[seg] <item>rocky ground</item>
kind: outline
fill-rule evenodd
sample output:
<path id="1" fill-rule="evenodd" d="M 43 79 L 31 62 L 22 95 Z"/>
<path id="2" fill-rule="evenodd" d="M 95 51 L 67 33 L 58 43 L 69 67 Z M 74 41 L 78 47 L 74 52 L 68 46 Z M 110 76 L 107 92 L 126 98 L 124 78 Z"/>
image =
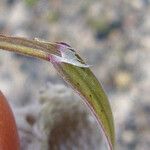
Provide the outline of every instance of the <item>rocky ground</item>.
<path id="1" fill-rule="evenodd" d="M 113 111 L 115 121 L 117 144 L 116 149 L 127 150 L 149 150 L 150 144 L 150 116 L 150 100 L 149 96 L 150 82 L 150 0 L 134 0 L 130 1 L 120 0 L 100 0 L 91 1 L 75 0 L 77 1 L 69 0 L 26 0 L 22 1 L 18 0 L 0 0 L 0 33 L 31 38 L 37 37 L 49 41 L 62 41 L 66 42 L 74 47 L 88 63 L 93 65 L 92 70 L 102 84 L 109 98 Z M 48 63 L 42 62 L 36 59 L 24 57 L 16 54 L 11 54 L 8 52 L 0 51 L 0 88 L 4 93 L 9 101 L 15 114 L 20 137 L 22 150 L 39 149 L 64 150 L 73 149 L 92 150 L 107 149 L 102 145 L 103 141 L 99 134 L 97 126 L 95 122 L 85 107 L 80 101 L 80 98 L 73 93 L 56 73 L 53 67 Z"/>

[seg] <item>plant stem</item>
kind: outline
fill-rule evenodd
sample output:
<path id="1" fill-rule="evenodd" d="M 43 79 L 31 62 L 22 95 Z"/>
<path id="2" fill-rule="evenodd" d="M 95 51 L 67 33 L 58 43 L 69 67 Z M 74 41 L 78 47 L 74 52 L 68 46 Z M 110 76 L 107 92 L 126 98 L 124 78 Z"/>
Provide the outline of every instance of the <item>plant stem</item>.
<path id="1" fill-rule="evenodd" d="M 38 58 L 43 59 L 48 61 L 48 55 L 47 53 L 40 50 L 38 50 L 28 47 L 17 45 L 6 42 L 1 42 L 0 40 L 0 49 L 9 51 L 18 53 L 29 56 Z"/>
<path id="2" fill-rule="evenodd" d="M 48 43 L 42 41 L 34 40 L 30 40 L 23 38 L 14 37 L 10 37 L 2 35 L 0 35 L 0 49 L 9 51 L 18 53 L 20 54 L 29 56 L 39 58 L 44 60 L 49 61 L 49 57 L 48 59 L 49 54 L 60 55 L 59 52 L 56 47 L 56 44 Z"/>

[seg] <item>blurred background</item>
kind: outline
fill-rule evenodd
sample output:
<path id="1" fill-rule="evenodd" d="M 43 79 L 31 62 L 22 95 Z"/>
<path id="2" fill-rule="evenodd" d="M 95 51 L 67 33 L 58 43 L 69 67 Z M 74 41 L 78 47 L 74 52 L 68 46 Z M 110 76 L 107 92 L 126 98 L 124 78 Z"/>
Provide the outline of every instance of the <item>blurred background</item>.
<path id="1" fill-rule="evenodd" d="M 88 64 L 93 65 L 92 70 L 101 83 L 107 94 L 113 110 L 116 132 L 116 149 L 121 150 L 150 150 L 150 81 L 150 0 L 93 0 L 95 1 L 87 0 L 30 0 L 0 0 L 0 33 L 8 35 L 26 37 L 31 39 L 36 37 L 44 40 L 53 42 L 58 41 L 63 41 L 71 45 L 84 59 Z M 103 141 L 96 123 L 86 107 L 81 100 L 64 82 L 57 74 L 55 70 L 51 64 L 32 58 L 24 57 L 17 54 L 13 54 L 8 52 L 0 51 L 0 89 L 6 96 L 11 105 L 16 118 L 18 128 L 20 137 L 22 150 L 92 150 L 107 149 Z"/>

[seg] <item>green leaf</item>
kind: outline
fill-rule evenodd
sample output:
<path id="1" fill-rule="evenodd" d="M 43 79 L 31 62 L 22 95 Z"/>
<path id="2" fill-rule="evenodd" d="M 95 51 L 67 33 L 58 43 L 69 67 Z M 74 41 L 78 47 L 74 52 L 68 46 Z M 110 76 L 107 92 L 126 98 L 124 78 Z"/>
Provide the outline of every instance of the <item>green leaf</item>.
<path id="1" fill-rule="evenodd" d="M 0 49 L 19 53 L 21 54 L 30 56 L 42 59 L 51 62 L 62 77 L 84 100 L 84 101 L 90 109 L 96 118 L 103 131 L 108 143 L 110 150 L 113 150 L 115 145 L 115 135 L 113 117 L 110 105 L 106 95 L 102 87 L 90 69 L 90 65 L 85 64 L 84 62 L 76 52 L 68 45 L 64 43 L 53 43 L 37 40 L 39 39 L 29 40 L 24 38 L 10 37 L 0 35 Z"/>
<path id="2" fill-rule="evenodd" d="M 89 65 L 84 64 L 83 60 L 76 54 L 74 50 L 69 47 L 71 46 L 65 46 L 61 44 L 56 47 L 60 50 L 63 58 L 64 54 L 69 54 L 65 52 L 70 50 L 70 54 L 72 52 L 74 57 L 65 56 L 73 61 L 69 60 L 67 64 L 66 62 L 61 60 L 54 57 L 52 58 L 51 56 L 50 60 L 53 64 L 54 66 L 65 81 L 82 97 L 84 101 L 88 106 L 96 118 L 103 131 L 109 145 L 109 148 L 112 150 L 114 149 L 115 141 L 115 135 L 114 128 L 113 117 L 110 105 L 106 95 L 102 87 L 92 72 L 89 68 Z M 81 62 L 82 66 L 79 64 Z M 78 63 L 75 62 L 78 61 Z"/>
<path id="3" fill-rule="evenodd" d="M 103 130 L 105 135 L 107 139 L 111 150 L 113 149 L 115 141 L 115 136 L 114 129 L 113 118 L 109 102 L 100 84 L 94 75 L 90 70 L 89 68 L 83 68 L 71 65 L 72 64 L 62 63 L 60 64 L 54 64 L 55 67 L 58 71 L 62 77 L 78 94 L 83 98 L 85 102 L 89 107 L 95 116 Z"/>

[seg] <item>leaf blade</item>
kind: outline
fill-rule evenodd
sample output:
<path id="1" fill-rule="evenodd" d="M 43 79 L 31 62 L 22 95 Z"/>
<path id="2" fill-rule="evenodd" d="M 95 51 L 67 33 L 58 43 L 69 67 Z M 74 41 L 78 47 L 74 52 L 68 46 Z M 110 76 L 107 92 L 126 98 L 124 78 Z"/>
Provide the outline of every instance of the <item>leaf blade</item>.
<path id="1" fill-rule="evenodd" d="M 54 67 L 56 68 L 59 73 L 68 84 L 84 99 L 86 103 L 89 107 L 97 119 L 99 123 L 103 130 L 108 142 L 109 146 L 110 149 L 113 150 L 114 149 L 115 137 L 114 125 L 113 121 L 113 117 L 110 105 L 106 95 L 103 89 L 98 81 L 92 72 L 89 68 L 84 68 L 75 66 L 70 64 L 64 63 L 53 63 Z"/>
<path id="2" fill-rule="evenodd" d="M 74 50 L 68 45 L 64 43 L 57 43 L 51 44 L 53 43 L 43 41 L 35 40 L 30 40 L 22 38 L 13 37 L 9 37 L 1 35 L 0 36 L 0 47 L 1 49 L 19 53 L 30 56 L 43 59 L 43 60 L 50 61 L 66 82 L 69 83 L 72 88 L 79 93 L 79 94 L 85 101 L 97 119 L 103 130 L 109 144 L 109 148 L 112 150 L 114 149 L 115 137 L 114 125 L 113 121 L 113 117 L 110 105 L 106 95 L 97 79 L 89 68 L 89 65 L 86 65 L 80 57 L 80 56 L 76 54 Z"/>

